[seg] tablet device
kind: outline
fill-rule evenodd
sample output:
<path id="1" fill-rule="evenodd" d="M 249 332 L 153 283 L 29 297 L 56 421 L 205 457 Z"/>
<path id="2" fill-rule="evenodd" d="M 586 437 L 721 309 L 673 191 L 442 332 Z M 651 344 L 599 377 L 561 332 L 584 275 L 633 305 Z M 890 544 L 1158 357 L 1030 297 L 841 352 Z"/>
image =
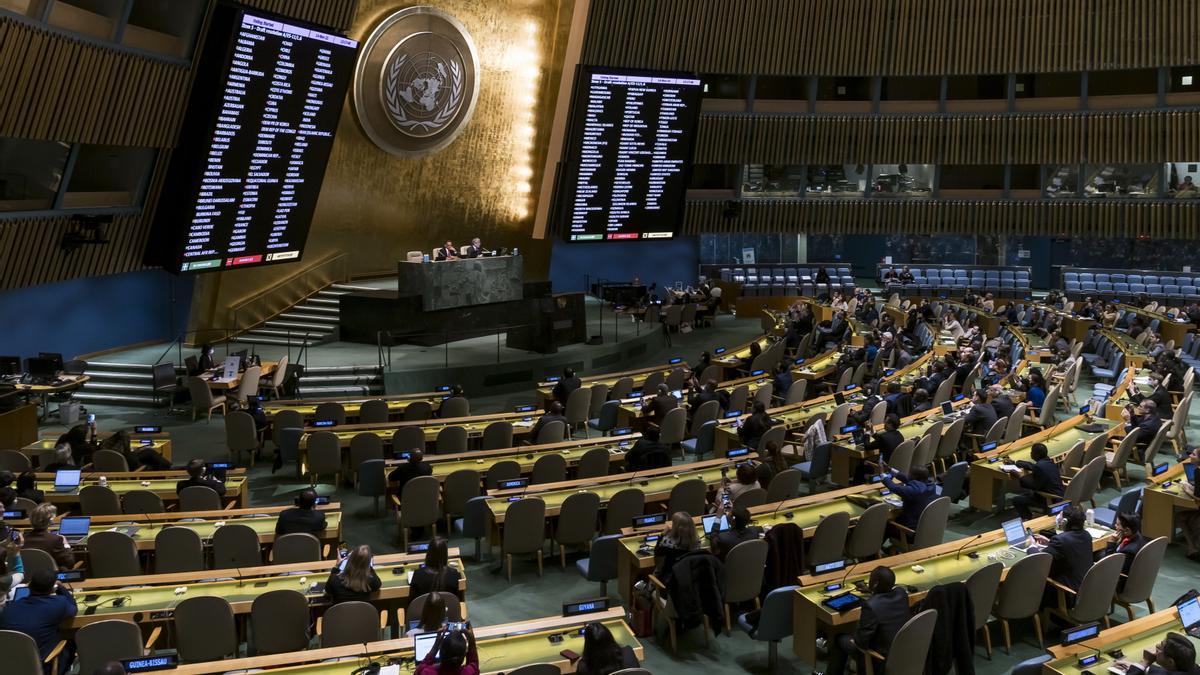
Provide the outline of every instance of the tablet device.
<path id="1" fill-rule="evenodd" d="M 859 607 L 862 603 L 862 599 L 857 595 L 851 592 L 841 594 L 822 600 L 821 604 L 836 612 L 843 613 Z"/>

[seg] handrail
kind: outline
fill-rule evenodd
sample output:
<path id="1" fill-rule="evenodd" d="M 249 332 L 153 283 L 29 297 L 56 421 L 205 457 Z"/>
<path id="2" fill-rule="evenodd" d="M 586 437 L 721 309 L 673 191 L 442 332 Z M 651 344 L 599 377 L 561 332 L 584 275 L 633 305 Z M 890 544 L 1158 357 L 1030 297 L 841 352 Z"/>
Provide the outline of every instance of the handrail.
<path id="1" fill-rule="evenodd" d="M 450 336 L 468 335 L 472 337 L 485 337 L 495 334 L 497 338 L 497 363 L 500 362 L 501 354 L 500 335 L 513 330 L 537 328 L 537 324 L 527 323 L 494 327 L 483 329 L 468 329 L 456 330 L 399 332 L 387 330 L 380 330 L 376 332 L 377 342 L 377 359 L 381 372 L 387 367 L 391 366 L 390 350 L 398 338 L 410 338 L 424 336 L 442 337 L 446 355 L 446 367 L 448 367 L 450 343 L 458 340 L 450 340 Z M 388 344 L 384 344 L 384 336 L 389 336 Z M 385 348 L 387 355 L 386 364 L 384 358 Z"/>
<path id="2" fill-rule="evenodd" d="M 346 258 L 346 254 L 342 252 L 332 252 L 323 258 L 278 280 L 267 287 L 257 290 L 230 304 L 230 310 L 236 312 L 242 309 L 254 301 L 279 288 L 290 284 L 296 279 L 306 275 L 318 268 L 328 263 Z"/>
<path id="3" fill-rule="evenodd" d="M 293 307 L 332 284 L 348 279 L 346 265 L 348 258 L 344 252 L 332 252 L 326 256 L 310 265 L 278 280 L 266 287 L 246 295 L 230 304 L 226 316 L 231 318 L 237 333 L 243 332 Z M 249 313 L 246 323 L 240 320 L 243 313 Z M 335 265 L 340 266 L 341 270 L 329 270 Z"/>

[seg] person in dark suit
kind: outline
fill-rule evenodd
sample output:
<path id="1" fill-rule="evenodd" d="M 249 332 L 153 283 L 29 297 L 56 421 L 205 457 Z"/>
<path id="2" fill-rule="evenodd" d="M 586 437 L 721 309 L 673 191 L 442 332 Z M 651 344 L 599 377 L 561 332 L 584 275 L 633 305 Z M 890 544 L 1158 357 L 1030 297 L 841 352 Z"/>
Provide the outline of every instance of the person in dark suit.
<path id="1" fill-rule="evenodd" d="M 657 388 L 657 393 L 645 406 L 645 413 L 648 421 L 656 424 L 660 424 L 667 413 L 672 410 L 678 407 L 678 400 L 670 394 L 670 390 L 666 384 L 659 384 Z"/>
<path id="2" fill-rule="evenodd" d="M 902 510 L 895 522 L 911 530 L 915 530 L 923 511 L 937 496 L 935 484 L 929 480 L 929 472 L 926 467 L 918 466 L 912 468 L 908 474 L 900 473 L 893 474 L 885 473 L 882 480 L 883 484 L 894 493 L 902 499 Z"/>
<path id="3" fill-rule="evenodd" d="M 774 423 L 767 413 L 765 404 L 759 400 L 754 403 L 752 414 L 746 419 L 738 430 L 738 434 L 742 441 L 749 447 L 757 447 L 762 436 Z"/>
<path id="4" fill-rule="evenodd" d="M 325 531 L 327 526 L 325 513 L 315 509 L 317 494 L 312 488 L 301 491 L 297 497 L 295 507 L 286 509 L 279 514 L 275 531 L 276 537 L 292 533 L 305 533 L 317 535 Z"/>
<path id="5" fill-rule="evenodd" d="M 790 368 L 786 362 L 782 362 L 776 365 L 773 381 L 773 395 L 780 399 L 785 399 L 788 391 L 793 383 L 793 379 Z"/>
<path id="6" fill-rule="evenodd" d="M 564 407 L 559 401 L 552 401 L 547 405 L 545 414 L 542 415 L 531 429 L 529 437 L 531 442 L 535 442 L 541 430 L 548 424 L 555 421 L 561 421 L 566 426 L 567 420 L 564 414 Z"/>
<path id="7" fill-rule="evenodd" d="M 181 492 L 187 487 L 196 486 L 208 487 L 216 492 L 220 496 L 226 495 L 226 487 L 224 483 L 214 477 L 210 477 L 205 474 L 206 466 L 204 460 L 196 458 L 189 461 L 186 468 L 189 477 L 187 479 L 177 482 L 177 494 Z"/>
<path id="8" fill-rule="evenodd" d="M 464 248 L 463 257 L 468 258 L 475 258 L 488 255 L 489 251 L 483 248 L 481 242 L 480 238 L 473 238 L 470 245 Z"/>
<path id="9" fill-rule="evenodd" d="M 1156 406 L 1156 412 L 1161 419 L 1169 419 L 1172 414 L 1172 396 L 1166 387 L 1162 385 L 1162 375 L 1157 372 L 1153 372 L 1149 375 L 1153 389 L 1149 395 L 1144 395 L 1139 392 L 1135 393 L 1130 396 L 1130 400 L 1135 403 L 1140 403 L 1144 400 L 1149 400 L 1154 402 Z"/>
<path id="10" fill-rule="evenodd" d="M 1140 532 L 1141 517 L 1134 513 L 1119 513 L 1114 524 L 1115 532 L 1111 535 L 1102 555 L 1106 556 L 1115 553 L 1122 553 L 1125 557 L 1122 573 L 1128 575 L 1134 559 L 1139 551 L 1148 542 Z M 1123 590 L 1125 578 L 1122 578 L 1119 582 L 1118 590 Z"/>
<path id="11" fill-rule="evenodd" d="M 1014 463 L 1025 472 L 1018 479 L 1022 491 L 1013 498 L 1012 503 L 1021 518 L 1027 520 L 1033 517 L 1031 506 L 1035 504 L 1041 504 L 1043 500 L 1039 493 L 1048 493 L 1062 497 L 1064 489 L 1058 464 L 1048 458 L 1048 447 L 1043 443 L 1037 442 L 1031 448 L 1032 462 L 1021 460 Z"/>
<path id="12" fill-rule="evenodd" d="M 997 386 L 989 387 L 990 402 L 999 419 L 1000 418 L 1006 418 L 1012 415 L 1015 411 L 1015 404 L 1009 396 L 1005 393 L 1003 389 Z"/>
<path id="13" fill-rule="evenodd" d="M 1144 399 L 1135 408 L 1127 405 L 1122 411 L 1122 417 L 1125 422 L 1124 428 L 1127 434 L 1134 429 L 1138 429 L 1139 433 L 1136 444 L 1140 451 L 1144 451 L 1157 433 L 1163 422 L 1157 413 L 1157 405 L 1153 400 Z M 1150 463 L 1153 458 L 1142 457 L 1142 463 Z"/>
<path id="14" fill-rule="evenodd" d="M 571 393 L 583 386 L 581 380 L 577 375 L 573 368 L 568 367 L 564 369 L 562 377 L 555 385 L 552 390 L 552 397 L 565 405 Z"/>
<path id="15" fill-rule="evenodd" d="M 1074 590 L 1078 589 L 1084 577 L 1093 564 L 1092 536 L 1085 530 L 1086 522 L 1086 513 L 1080 508 L 1073 505 L 1068 507 L 1061 513 L 1061 519 L 1063 531 L 1049 538 L 1042 535 L 1034 535 L 1035 542 L 1053 557 L 1050 578 Z M 1047 585 L 1046 597 L 1043 602 L 1044 606 L 1057 606 L 1057 594 L 1053 586 Z"/>
<path id="16" fill-rule="evenodd" d="M 713 553 L 722 559 L 737 545 L 746 541 L 751 541 L 760 538 L 762 531 L 760 527 L 751 525 L 751 516 L 746 508 L 735 508 L 729 516 L 730 524 L 730 529 L 718 533 L 714 536 L 709 535 Z"/>
<path id="17" fill-rule="evenodd" d="M 435 251 L 435 258 L 437 261 L 458 260 L 459 258 L 458 252 L 451 241 L 447 240 L 443 246 Z"/>
<path id="18" fill-rule="evenodd" d="M 635 471 L 670 466 L 672 462 L 670 447 L 659 442 L 659 428 L 652 425 L 646 428 L 642 436 L 625 455 L 626 471 Z"/>
<path id="19" fill-rule="evenodd" d="M 1148 658 L 1149 654 L 1144 654 L 1141 663 L 1127 663 L 1126 675 L 1196 675 L 1197 669 L 1195 648 L 1189 638 L 1179 633 L 1169 632 L 1164 639 L 1155 646 L 1152 659 Z"/>
<path id="20" fill-rule="evenodd" d="M 721 398 L 717 390 L 717 382 L 714 380 L 708 380 L 703 385 L 701 389 L 696 393 L 692 395 L 689 401 L 689 409 L 693 413 L 702 405 L 710 401 L 718 401 L 719 406 L 721 406 Z"/>
<path id="21" fill-rule="evenodd" d="M 59 625 L 77 614 L 77 604 L 70 591 L 64 586 L 58 583 L 54 571 L 47 569 L 39 569 L 31 574 L 28 587 L 31 593 L 25 598 L 8 602 L 0 619 L 0 629 L 15 631 L 29 635 L 36 643 L 40 658 L 45 659 L 58 643 L 60 639 Z M 73 659 L 68 654 L 64 659 L 68 665 Z"/>
<path id="22" fill-rule="evenodd" d="M 869 451 L 878 451 L 881 459 L 885 463 L 889 461 L 894 451 L 905 439 L 898 429 L 900 425 L 900 419 L 898 415 L 890 414 L 885 417 L 883 432 L 875 433 L 865 444 L 865 449 Z M 872 468 L 866 463 L 861 462 L 856 469 L 855 482 L 857 484 L 865 482 Z"/>
<path id="23" fill-rule="evenodd" d="M 981 388 L 974 391 L 972 408 L 965 417 L 964 428 L 966 432 L 980 436 L 985 435 L 998 420 L 998 415 L 995 409 L 987 400 L 987 391 Z"/>
<path id="24" fill-rule="evenodd" d="M 879 566 L 872 570 L 868 583 L 871 594 L 862 604 L 858 627 L 852 636 L 845 633 L 839 634 L 830 645 L 828 670 L 823 675 L 843 675 L 849 657 L 853 655 L 860 659 L 858 672 L 866 672 L 861 660 L 861 649 L 872 649 L 886 656 L 897 632 L 912 616 L 907 591 L 895 585 L 895 573 L 887 567 Z"/>
<path id="25" fill-rule="evenodd" d="M 423 462 L 423 452 L 419 449 L 412 449 L 410 453 L 408 462 L 400 465 L 390 472 L 387 478 L 388 482 L 397 484 L 395 491 L 397 498 L 402 494 L 404 485 L 410 480 L 415 477 L 432 475 L 432 467 L 427 463 Z"/>

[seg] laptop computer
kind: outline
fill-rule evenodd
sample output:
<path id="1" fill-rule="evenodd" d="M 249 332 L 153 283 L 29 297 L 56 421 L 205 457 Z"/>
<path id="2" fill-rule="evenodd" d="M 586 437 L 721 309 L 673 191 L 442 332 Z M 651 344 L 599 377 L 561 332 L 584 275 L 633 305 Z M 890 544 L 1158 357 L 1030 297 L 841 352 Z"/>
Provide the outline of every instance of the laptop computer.
<path id="1" fill-rule="evenodd" d="M 726 516 L 723 514 L 719 516 L 715 514 L 702 516 L 702 528 L 705 534 L 711 534 L 725 531 L 730 529 L 730 524 Z"/>
<path id="2" fill-rule="evenodd" d="M 414 635 L 414 657 L 416 662 L 419 663 L 425 659 L 433 648 L 438 636 L 438 632 L 427 632 Z"/>
<path id="3" fill-rule="evenodd" d="M 55 477 L 54 488 L 55 492 L 59 492 L 66 493 L 73 492 L 79 487 L 81 480 L 81 470 L 77 469 L 61 469 L 56 472 Z"/>
<path id="4" fill-rule="evenodd" d="M 1009 547 L 1016 550 L 1028 553 L 1037 553 L 1041 548 L 1033 544 L 1032 539 L 1028 534 L 1023 522 L 1019 517 L 1002 523 L 1002 527 Z"/>
<path id="5" fill-rule="evenodd" d="M 64 517 L 60 520 L 58 533 L 65 538 L 67 542 L 72 544 L 80 542 L 88 535 L 90 526 L 91 518 L 87 516 L 80 516 L 76 517 Z"/>
<path id="6" fill-rule="evenodd" d="M 1194 597 L 1182 603 L 1177 606 L 1180 619 L 1185 631 L 1189 635 L 1193 637 L 1200 637 L 1200 598 Z"/>

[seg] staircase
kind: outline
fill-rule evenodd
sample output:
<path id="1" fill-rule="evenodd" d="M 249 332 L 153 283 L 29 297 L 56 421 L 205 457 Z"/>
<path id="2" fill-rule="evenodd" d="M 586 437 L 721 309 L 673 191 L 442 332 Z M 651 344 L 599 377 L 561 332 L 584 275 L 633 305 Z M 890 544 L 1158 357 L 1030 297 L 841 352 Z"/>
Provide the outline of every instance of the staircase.
<path id="1" fill-rule="evenodd" d="M 299 394 L 301 398 L 309 398 L 339 396 L 355 396 L 383 394 L 383 378 L 381 369 L 376 365 L 349 365 L 347 366 L 319 367 L 308 367 L 299 383 Z"/>
<path id="2" fill-rule="evenodd" d="M 284 346 L 289 344 L 289 335 L 291 345 L 308 347 L 335 339 L 340 316 L 338 298 L 350 292 L 378 290 L 370 287 L 336 283 L 329 286 L 272 318 L 234 338 L 235 342 L 254 344 Z"/>
<path id="3" fill-rule="evenodd" d="M 89 361 L 87 371 L 90 380 L 72 397 L 77 401 L 85 405 L 93 404 L 123 406 L 153 407 L 154 403 L 152 383 L 152 366 L 147 364 Z"/>

